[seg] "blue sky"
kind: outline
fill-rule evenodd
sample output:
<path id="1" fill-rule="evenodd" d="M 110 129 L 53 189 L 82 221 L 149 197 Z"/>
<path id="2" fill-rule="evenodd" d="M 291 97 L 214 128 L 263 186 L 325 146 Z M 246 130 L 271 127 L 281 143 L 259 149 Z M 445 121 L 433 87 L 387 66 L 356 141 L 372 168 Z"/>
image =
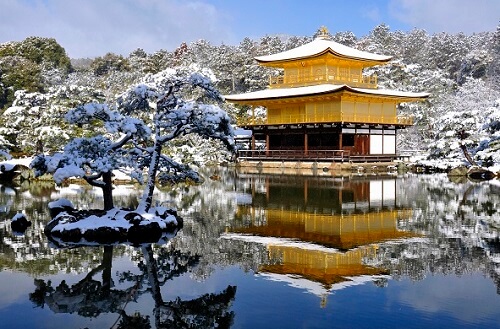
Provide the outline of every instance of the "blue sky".
<path id="1" fill-rule="evenodd" d="M 245 37 L 257 39 L 265 35 L 282 34 L 286 35 L 311 36 L 322 25 L 327 26 L 332 33 L 339 31 L 352 31 L 359 37 L 367 34 L 377 25 L 385 23 L 393 30 L 409 31 L 414 28 L 424 29 L 431 34 L 445 31 L 451 33 L 463 32 L 467 34 L 484 31 L 494 31 L 500 21 L 500 0 L 308 0 L 296 1 L 274 0 L 96 0 L 0 0 L 0 42 L 19 41 L 29 36 L 54 37 L 65 49 L 71 58 L 103 56 L 107 52 L 127 55 L 135 49 L 141 48 L 150 53 L 162 49 L 173 50 L 182 42 L 189 42 L 204 38 L 216 46 L 222 43 L 236 45 Z"/>

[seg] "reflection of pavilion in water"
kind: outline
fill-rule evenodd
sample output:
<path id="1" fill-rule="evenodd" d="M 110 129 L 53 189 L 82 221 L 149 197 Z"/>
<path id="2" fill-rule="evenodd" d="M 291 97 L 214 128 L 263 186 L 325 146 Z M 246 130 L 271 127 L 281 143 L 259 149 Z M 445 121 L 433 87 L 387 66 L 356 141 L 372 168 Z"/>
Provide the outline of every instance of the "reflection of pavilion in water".
<path id="1" fill-rule="evenodd" d="M 247 184 L 251 202 L 239 206 L 239 215 L 250 223 L 244 227 L 232 228 L 234 238 L 245 239 L 264 242 L 267 246 L 269 262 L 259 268 L 260 273 L 276 279 L 285 280 L 295 285 L 299 284 L 297 279 L 319 283 L 322 287 L 321 295 L 349 284 L 368 280 L 376 280 L 377 276 L 388 274 L 386 270 L 365 265 L 366 259 L 374 259 L 378 251 L 377 243 L 413 236 L 409 233 L 398 229 L 398 221 L 411 217 L 411 211 L 397 205 L 397 179 L 393 177 L 382 179 L 378 176 L 376 180 L 360 177 L 348 179 L 313 179 L 305 177 L 267 177 L 255 176 L 248 178 Z"/>

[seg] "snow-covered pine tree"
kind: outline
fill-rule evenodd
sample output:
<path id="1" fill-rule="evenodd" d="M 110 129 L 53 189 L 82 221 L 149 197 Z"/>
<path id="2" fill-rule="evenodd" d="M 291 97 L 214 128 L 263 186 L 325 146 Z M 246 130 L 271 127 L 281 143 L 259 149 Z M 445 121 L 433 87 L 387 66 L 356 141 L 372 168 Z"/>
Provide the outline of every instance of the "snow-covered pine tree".
<path id="1" fill-rule="evenodd" d="M 144 170 L 147 170 L 147 182 L 142 199 L 137 210 L 143 212 L 148 212 L 152 205 L 153 192 L 157 180 L 175 182 L 188 179 L 199 180 L 197 173 L 186 165 L 178 163 L 164 154 L 164 147 L 171 140 L 189 134 L 196 134 L 221 140 L 230 148 L 234 147 L 233 131 L 230 118 L 216 103 L 222 99 L 208 77 L 209 72 L 194 68 L 180 67 L 175 69 L 168 69 L 154 75 L 146 75 L 139 84 L 129 89 L 117 99 L 116 103 L 111 105 L 96 103 L 81 105 L 69 111 L 65 119 L 72 124 L 91 127 L 100 122 L 106 130 L 105 134 L 73 139 L 65 147 L 63 152 L 49 156 L 39 155 L 31 162 L 36 174 L 52 173 L 56 182 L 60 183 L 65 179 L 74 176 L 84 178 L 89 184 L 103 188 L 104 204 L 105 211 L 113 208 L 112 187 L 112 171 L 117 170 L 125 171 L 133 178 L 142 183 Z"/>
<path id="2" fill-rule="evenodd" d="M 470 78 L 453 94 L 444 96 L 435 104 L 437 114 L 433 124 L 436 135 L 435 140 L 429 144 L 430 156 L 435 159 L 444 159 L 460 161 L 465 160 L 462 148 L 466 148 L 476 162 L 486 167 L 491 162 L 499 163 L 500 159 L 500 117 L 499 113 L 500 99 L 500 93 L 487 81 Z"/>

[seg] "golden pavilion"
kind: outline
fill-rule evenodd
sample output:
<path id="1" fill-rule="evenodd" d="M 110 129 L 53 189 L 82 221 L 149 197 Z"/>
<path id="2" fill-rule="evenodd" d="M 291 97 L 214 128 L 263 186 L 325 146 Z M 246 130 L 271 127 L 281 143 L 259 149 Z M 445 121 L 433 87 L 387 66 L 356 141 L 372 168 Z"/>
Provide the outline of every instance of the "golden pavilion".
<path id="1" fill-rule="evenodd" d="M 252 107 L 252 114 L 249 122 L 241 126 L 252 131 L 250 150 L 240 151 L 239 158 L 246 159 L 270 160 L 355 161 L 392 161 L 397 157 L 396 142 L 397 131 L 413 125 L 412 116 L 398 115 L 398 103 L 418 101 L 428 98 L 429 94 L 379 89 L 376 76 L 363 74 L 364 69 L 388 63 L 392 57 L 358 50 L 330 40 L 326 28 L 322 28 L 318 36 L 313 41 L 293 49 L 271 55 L 256 57 L 256 61 L 263 66 L 279 69 L 280 75 L 270 77 L 268 89 L 224 96 L 228 102 Z M 257 118 L 254 110 L 258 107 L 265 107 L 268 116 L 264 119 Z"/>

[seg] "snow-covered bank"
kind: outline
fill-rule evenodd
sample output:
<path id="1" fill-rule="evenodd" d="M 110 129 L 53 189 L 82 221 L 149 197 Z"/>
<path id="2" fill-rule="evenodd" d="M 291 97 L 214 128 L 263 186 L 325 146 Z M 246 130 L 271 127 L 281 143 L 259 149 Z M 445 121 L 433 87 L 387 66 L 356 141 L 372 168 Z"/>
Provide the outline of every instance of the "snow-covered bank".
<path id="1" fill-rule="evenodd" d="M 494 176 L 500 178 L 500 164 L 494 164 L 491 166 L 486 167 L 482 167 L 472 166 L 464 161 L 456 160 L 443 159 L 435 160 L 419 159 L 412 162 L 407 163 L 406 166 L 410 171 L 418 173 L 450 173 L 454 172 L 454 175 L 458 175 L 467 176 L 473 171 L 481 170 L 485 172 L 489 172 L 492 173 L 491 178 Z M 461 170 L 463 174 L 458 174 Z M 461 169 L 458 172 L 457 169 Z"/>

